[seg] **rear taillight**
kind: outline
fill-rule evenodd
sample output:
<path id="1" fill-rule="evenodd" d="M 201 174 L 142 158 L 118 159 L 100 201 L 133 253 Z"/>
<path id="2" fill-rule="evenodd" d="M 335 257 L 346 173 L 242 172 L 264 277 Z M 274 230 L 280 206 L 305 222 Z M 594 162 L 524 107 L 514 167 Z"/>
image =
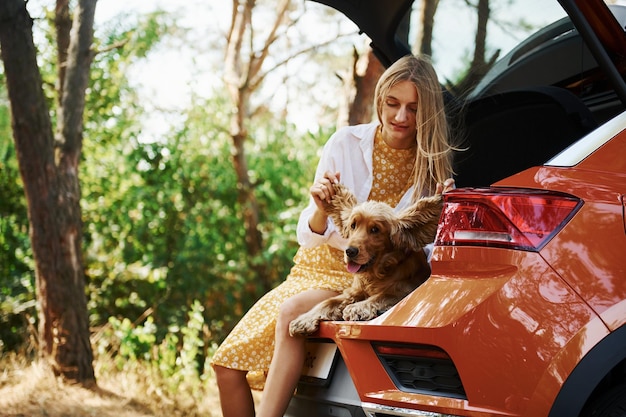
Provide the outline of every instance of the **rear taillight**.
<path id="1" fill-rule="evenodd" d="M 441 246 L 490 246 L 533 251 L 540 250 L 571 218 L 582 204 L 581 200 L 568 194 L 539 190 L 534 190 L 499 188 L 487 188 L 485 189 L 456 189 L 444 195 L 444 205 L 437 233 L 435 244 Z"/>

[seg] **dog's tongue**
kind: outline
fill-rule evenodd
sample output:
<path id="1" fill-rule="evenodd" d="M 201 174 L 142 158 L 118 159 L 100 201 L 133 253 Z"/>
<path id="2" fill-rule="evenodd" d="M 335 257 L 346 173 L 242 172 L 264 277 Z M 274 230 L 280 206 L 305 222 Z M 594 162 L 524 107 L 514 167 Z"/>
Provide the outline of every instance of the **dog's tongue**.
<path id="1" fill-rule="evenodd" d="M 358 272 L 361 267 L 361 265 L 357 263 L 350 261 L 347 264 L 347 270 L 352 273 L 354 273 Z"/>

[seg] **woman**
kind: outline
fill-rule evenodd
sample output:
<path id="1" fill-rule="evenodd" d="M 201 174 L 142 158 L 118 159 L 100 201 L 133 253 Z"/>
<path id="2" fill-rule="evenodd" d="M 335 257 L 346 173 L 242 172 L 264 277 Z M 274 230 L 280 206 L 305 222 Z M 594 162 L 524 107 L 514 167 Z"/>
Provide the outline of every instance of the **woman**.
<path id="1" fill-rule="evenodd" d="M 310 192 L 310 203 L 302 212 L 296 229 L 300 248 L 294 258 L 294 265 L 286 280 L 259 300 L 247 313 L 212 357 L 224 417 L 239 416 L 254 416 L 254 401 L 249 387 L 262 388 L 263 381 L 255 382 L 254 373 L 267 376 L 257 417 L 282 416 L 295 389 L 302 367 L 305 353 L 304 338 L 289 336 L 289 322 L 321 301 L 338 294 L 352 283 L 352 274 L 347 271 L 343 261 L 344 240 L 322 209 L 322 201 L 331 199 L 334 192 L 330 184 L 340 181 L 354 193 L 358 201 L 373 200 L 383 201 L 397 208 L 404 208 L 421 196 L 444 191 L 453 187 L 452 172 L 452 148 L 449 141 L 441 87 L 430 61 L 422 57 L 407 56 L 397 61 L 384 72 L 376 86 L 375 99 L 378 122 L 348 127 L 338 130 L 325 145 Z"/>

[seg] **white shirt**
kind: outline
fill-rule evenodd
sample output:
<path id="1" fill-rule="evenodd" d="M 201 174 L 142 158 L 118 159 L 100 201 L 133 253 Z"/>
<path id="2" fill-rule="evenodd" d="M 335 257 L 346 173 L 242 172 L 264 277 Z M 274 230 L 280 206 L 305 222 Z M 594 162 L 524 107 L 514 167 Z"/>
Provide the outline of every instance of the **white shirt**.
<path id="1" fill-rule="evenodd" d="M 340 172 L 340 182 L 354 193 L 359 203 L 366 201 L 370 193 L 373 182 L 373 166 L 372 157 L 376 130 L 379 124 L 375 123 L 344 127 L 336 131 L 329 139 L 325 145 L 315 175 L 315 181 L 323 177 L 325 172 Z M 310 248 L 325 244 L 343 250 L 347 247 L 346 242 L 330 218 L 327 219 L 327 228 L 323 235 L 313 232 L 309 226 L 309 220 L 316 209 L 312 196 L 308 205 L 300 215 L 297 227 L 297 240 L 302 247 Z M 403 196 L 395 209 L 396 211 L 406 207 L 410 204 L 414 187 L 411 187 Z"/>

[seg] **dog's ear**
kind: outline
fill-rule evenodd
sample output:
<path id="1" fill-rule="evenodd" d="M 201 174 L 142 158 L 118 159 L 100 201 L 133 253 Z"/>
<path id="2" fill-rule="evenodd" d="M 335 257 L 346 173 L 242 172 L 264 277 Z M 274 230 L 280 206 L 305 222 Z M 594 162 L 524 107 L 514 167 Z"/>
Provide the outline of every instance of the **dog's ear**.
<path id="1" fill-rule="evenodd" d="M 347 238 L 347 232 L 346 227 L 353 207 L 357 204 L 357 200 L 350 190 L 341 183 L 333 184 L 335 194 L 329 203 L 324 202 L 324 210 L 331 218 L 343 236 Z"/>
<path id="2" fill-rule="evenodd" d="M 392 227 L 391 240 L 394 246 L 398 248 L 405 248 L 416 252 L 434 241 L 443 204 L 443 199 L 441 193 L 433 196 L 421 198 L 414 204 L 399 213 Z"/>

